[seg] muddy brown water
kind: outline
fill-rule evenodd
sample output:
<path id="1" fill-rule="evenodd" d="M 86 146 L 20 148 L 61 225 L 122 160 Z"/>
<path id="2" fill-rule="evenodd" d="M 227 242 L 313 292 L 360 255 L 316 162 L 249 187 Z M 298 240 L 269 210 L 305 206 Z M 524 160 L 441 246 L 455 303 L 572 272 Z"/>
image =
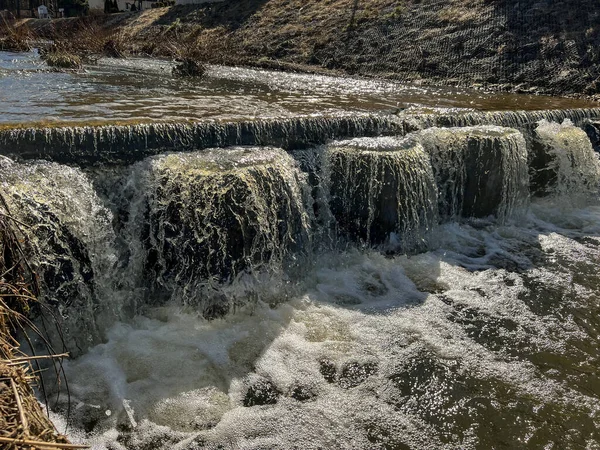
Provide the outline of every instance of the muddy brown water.
<path id="1" fill-rule="evenodd" d="M 401 108 L 455 108 L 477 110 L 516 110 L 560 109 L 594 107 L 598 104 L 586 100 L 541 96 L 492 93 L 478 90 L 410 85 L 384 81 L 289 73 L 231 67 L 211 66 L 205 78 L 188 80 L 176 79 L 171 76 L 172 64 L 168 61 L 141 59 L 114 60 L 106 58 L 78 73 L 48 73 L 45 65 L 35 53 L 19 54 L 0 52 L 0 103 L 2 107 L 0 123 L 55 122 L 70 121 L 87 122 L 148 121 L 217 118 L 287 117 L 302 114 L 328 114 L 342 112 L 392 111 Z"/>

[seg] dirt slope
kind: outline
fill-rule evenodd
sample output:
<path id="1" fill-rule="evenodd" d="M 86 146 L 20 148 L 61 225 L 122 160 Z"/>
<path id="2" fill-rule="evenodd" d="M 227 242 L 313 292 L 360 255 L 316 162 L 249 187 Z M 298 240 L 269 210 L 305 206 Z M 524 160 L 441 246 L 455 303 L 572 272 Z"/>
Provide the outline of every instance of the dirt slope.
<path id="1" fill-rule="evenodd" d="M 125 26 L 126 40 L 132 48 L 151 54 L 165 54 L 169 43 L 178 38 L 192 36 L 207 58 L 213 62 L 269 65 L 276 61 L 283 64 L 316 66 L 355 74 L 390 77 L 410 81 L 459 85 L 483 85 L 505 90 L 594 95 L 600 94 L 600 2 L 596 0 L 263 0 L 230 0 L 220 3 L 183 7 L 161 8 L 111 19 Z"/>

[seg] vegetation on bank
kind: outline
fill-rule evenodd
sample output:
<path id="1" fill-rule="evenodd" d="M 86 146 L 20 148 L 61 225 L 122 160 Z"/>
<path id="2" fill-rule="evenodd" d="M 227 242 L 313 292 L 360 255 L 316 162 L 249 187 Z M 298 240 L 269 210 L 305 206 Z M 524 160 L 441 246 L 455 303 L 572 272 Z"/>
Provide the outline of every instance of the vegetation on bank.
<path id="1" fill-rule="evenodd" d="M 31 43 L 33 36 L 31 30 L 27 25 L 17 26 L 13 23 L 1 17 L 0 28 L 0 51 L 4 51 L 27 52 L 32 50 Z"/>
<path id="2" fill-rule="evenodd" d="M 4 22 L 4 26 L 0 28 L 0 51 L 26 52 L 31 50 L 34 42 L 38 48 L 41 57 L 51 68 L 81 70 L 86 63 L 91 65 L 100 57 L 124 58 L 128 56 L 144 54 L 143 50 L 128 45 L 126 33 L 122 30 L 104 26 L 93 18 L 89 18 L 70 23 L 70 27 L 53 28 L 49 31 L 32 29 L 27 22 Z M 180 33 L 177 21 L 171 28 L 174 34 L 160 42 L 161 56 L 168 56 L 176 61 L 172 74 L 178 77 L 202 77 L 206 71 L 207 49 L 197 43 L 192 33 Z M 150 53 L 152 57 L 157 44 L 150 43 L 146 48 Z"/>
<path id="3" fill-rule="evenodd" d="M 31 20 L 27 22 L 43 39 L 62 39 L 71 42 L 77 55 L 88 53 L 103 54 L 96 44 L 97 38 L 86 38 L 86 34 L 119 35 L 118 56 L 139 55 L 180 59 L 181 47 L 193 45 L 197 63 L 258 66 L 270 68 L 323 71 L 389 78 L 421 84 L 440 84 L 475 87 L 506 91 L 566 95 L 600 96 L 600 6 L 596 0 L 573 0 L 568 6 L 563 2 L 505 0 L 501 2 L 481 0 L 278 0 L 238 0 L 197 5 L 162 7 L 139 12 L 47 21 Z"/>
<path id="4" fill-rule="evenodd" d="M 51 67 L 62 69 L 82 69 L 83 65 L 82 61 L 80 57 L 66 52 L 58 51 L 51 51 L 44 54 L 43 58 L 46 63 Z"/>
<path id="5" fill-rule="evenodd" d="M 0 448 L 15 449 L 49 448 L 48 443 L 52 443 L 51 448 L 58 449 L 69 448 L 74 449 L 87 447 L 70 444 L 65 436 L 59 434 L 36 398 L 32 386 L 38 379 L 34 369 L 39 372 L 41 361 L 58 361 L 66 355 L 56 355 L 44 335 L 28 317 L 33 309 L 43 310 L 43 304 L 38 301 L 39 289 L 36 276 L 27 259 L 23 244 L 26 240 L 22 227 L 27 227 L 12 217 L 4 197 L 0 193 L 0 272 L 2 276 L 0 280 Z M 46 344 L 47 356 L 35 356 L 33 341 L 34 337 Z M 25 342 L 29 342 L 33 356 L 28 356 L 20 350 L 17 335 Z M 58 380 L 61 375 L 59 365 L 54 364 Z M 43 381 L 40 386 L 44 393 Z"/>

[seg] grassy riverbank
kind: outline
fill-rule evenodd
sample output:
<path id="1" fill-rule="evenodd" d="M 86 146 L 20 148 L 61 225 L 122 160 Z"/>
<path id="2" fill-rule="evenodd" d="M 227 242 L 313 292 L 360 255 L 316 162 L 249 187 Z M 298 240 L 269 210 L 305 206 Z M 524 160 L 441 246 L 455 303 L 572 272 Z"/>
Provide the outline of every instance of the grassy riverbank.
<path id="1" fill-rule="evenodd" d="M 600 6 L 595 0 L 574 0 L 567 5 L 563 2 L 519 2 L 515 0 L 488 1 L 482 0 L 310 0 L 241 0 L 221 3 L 164 8 L 92 18 L 49 21 L 29 20 L 27 24 L 47 38 L 59 33 L 77 43 L 96 43 L 90 36 L 90 23 L 97 33 L 114 36 L 125 53 L 172 57 L 182 45 L 194 47 L 194 52 L 208 62 L 298 70 L 327 71 L 391 78 L 420 83 L 486 87 L 505 91 L 594 96 L 600 94 Z"/>

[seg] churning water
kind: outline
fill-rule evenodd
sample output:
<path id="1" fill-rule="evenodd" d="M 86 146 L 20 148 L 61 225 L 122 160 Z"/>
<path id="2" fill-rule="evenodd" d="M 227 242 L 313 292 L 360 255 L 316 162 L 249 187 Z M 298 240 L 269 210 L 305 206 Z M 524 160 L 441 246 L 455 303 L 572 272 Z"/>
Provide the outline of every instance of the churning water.
<path id="1" fill-rule="evenodd" d="M 518 223 L 503 226 L 451 224 L 439 228 L 439 248 L 414 256 L 387 257 L 376 251 L 353 251 L 321 254 L 312 271 L 302 285 L 259 293 L 255 305 L 228 317 L 207 322 L 191 311 L 175 307 L 155 309 L 127 323 L 117 323 L 107 331 L 107 342 L 67 365 L 74 404 L 74 437 L 99 449 L 194 449 L 199 448 L 308 449 L 547 448 L 596 449 L 599 444 L 599 334 L 598 261 L 600 208 L 596 206 L 574 210 L 563 204 L 535 203 L 530 214 Z M 274 308 L 262 299 L 280 303 Z"/>
<path id="2" fill-rule="evenodd" d="M 0 184 L 13 214 L 29 226 L 29 251 L 38 271 L 46 300 L 56 309 L 73 359 L 65 363 L 72 403 L 52 398 L 53 418 L 62 432 L 68 423 L 71 438 L 103 450 L 198 449 L 600 449 L 600 201 L 600 163 L 587 134 L 570 121 L 546 122 L 560 113 L 541 114 L 532 124 L 522 122 L 536 114 L 476 115 L 458 118 L 479 126 L 435 128 L 424 118 L 411 130 L 389 117 L 342 122 L 327 118 L 215 128 L 215 124 L 178 127 L 97 128 L 94 139 L 77 137 L 91 129 L 40 130 L 47 156 L 72 163 L 0 159 Z M 294 113 L 285 98 L 320 95 L 312 83 L 317 79 L 339 98 L 368 91 L 380 99 L 393 97 L 389 83 L 358 81 L 347 90 L 335 79 L 212 67 L 211 73 L 227 86 L 244 86 L 237 95 L 245 99 L 249 86 L 263 93 L 267 84 L 277 106 Z M 36 130 L 4 134 L 0 150 L 12 156 L 35 155 Z M 80 87 L 116 71 L 108 62 L 84 74 L 49 74 L 79 80 Z M 163 151 L 173 136 L 188 142 L 188 152 Z M 117 97 L 137 102 L 137 90 L 125 97 L 119 83 L 104 81 Z M 121 155 L 106 164 L 97 163 L 104 148 Z M 14 121 L 20 107 L 14 102 L 1 120 Z M 136 61 L 129 63 L 127 81 L 140 74 Z M 71 106 L 56 113 L 90 118 Z M 37 77 L 41 74 L 24 70 L 4 77 Z M 154 87 L 138 98 L 158 99 L 158 89 Z M 390 136 L 361 138 L 384 128 Z M 212 142 L 232 147 L 201 150 Z M 125 142 L 146 143 L 142 153 Z M 169 96 L 182 86 L 161 86 Z M 575 120 L 584 121 L 584 112 L 568 112 Z M 101 106 L 92 115 L 116 110 Z"/>

